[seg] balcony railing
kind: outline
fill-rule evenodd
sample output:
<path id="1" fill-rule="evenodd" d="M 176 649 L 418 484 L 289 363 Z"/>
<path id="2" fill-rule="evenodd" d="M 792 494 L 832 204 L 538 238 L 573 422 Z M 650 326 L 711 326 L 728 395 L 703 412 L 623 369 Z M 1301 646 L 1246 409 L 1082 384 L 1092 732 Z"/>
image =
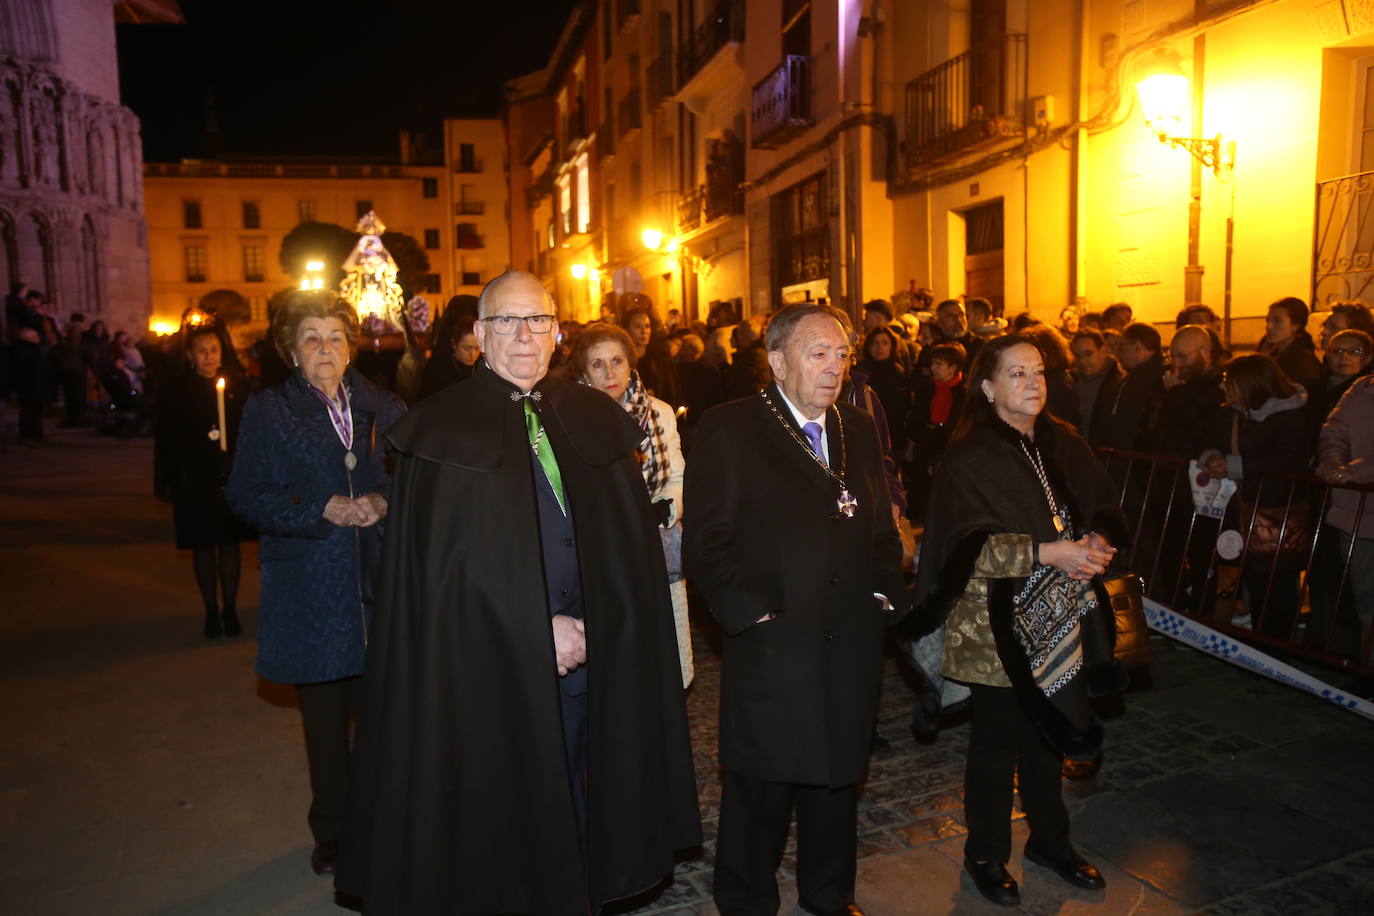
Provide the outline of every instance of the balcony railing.
<path id="1" fill-rule="evenodd" d="M 484 202 L 472 201 L 461 201 L 454 204 L 455 214 L 460 215 L 481 215 L 485 213 L 485 207 Z"/>
<path id="2" fill-rule="evenodd" d="M 597 161 L 602 161 L 615 155 L 616 140 L 614 118 L 608 113 L 607 118 L 598 127 L 596 131 L 595 153 Z"/>
<path id="3" fill-rule="evenodd" d="M 666 54 L 657 58 L 646 68 L 645 77 L 646 101 L 650 111 L 657 111 L 661 109 L 664 100 L 672 95 L 675 90 L 671 55 Z"/>
<path id="4" fill-rule="evenodd" d="M 906 132 L 905 151 L 908 168 L 920 168 L 978 147 L 1025 135 L 1027 68 L 1027 37 L 1022 34 L 1008 34 L 948 60 L 911 81 L 906 87 Z"/>
<path id="5" fill-rule="evenodd" d="M 284 178 L 409 178 L 406 167 L 396 165 L 350 166 L 346 165 L 306 164 L 231 163 L 190 161 L 178 163 L 148 163 L 143 165 L 144 177 L 191 177 Z"/>
<path id="6" fill-rule="evenodd" d="M 690 232 L 726 216 L 744 214 L 744 195 L 741 185 L 744 175 L 744 148 L 738 141 L 714 140 L 712 144 L 707 163 L 707 181 L 685 192 L 679 203 L 679 223 L 681 231 Z"/>
<path id="7" fill-rule="evenodd" d="M 697 28 L 683 43 L 679 51 L 678 62 L 678 85 L 683 86 L 689 81 L 727 44 L 743 42 L 745 37 L 745 0 L 721 0 Z"/>
<path id="8" fill-rule="evenodd" d="M 460 158 L 460 160 L 454 164 L 454 172 L 459 173 L 482 173 L 484 164 L 482 158 Z"/>
<path id="9" fill-rule="evenodd" d="M 787 55 L 776 69 L 756 85 L 753 90 L 752 121 L 752 145 L 757 148 L 776 148 L 814 124 L 811 79 L 812 60 L 809 56 Z"/>
<path id="10" fill-rule="evenodd" d="M 455 247 L 461 249 L 479 249 L 484 247 L 484 239 L 482 235 L 473 233 L 465 233 L 456 235 L 455 243 Z"/>
<path id="11" fill-rule="evenodd" d="M 1317 183 L 1312 302 L 1327 308 L 1338 302 L 1359 299 L 1367 301 L 1374 290 L 1374 170 Z"/>
<path id="12" fill-rule="evenodd" d="M 585 141 L 588 135 L 584 108 L 579 104 L 566 114 L 563 120 L 563 154 L 566 158 L 576 145 Z"/>
<path id="13" fill-rule="evenodd" d="M 620 138 L 623 139 L 640 130 L 642 125 L 640 90 L 636 88 L 626 94 L 620 102 L 618 108 L 618 122 L 620 130 Z"/>
<path id="14" fill-rule="evenodd" d="M 684 233 L 691 232 L 699 228 L 703 223 L 705 206 L 705 185 L 697 185 L 684 191 L 679 201 L 678 208 L 678 218 L 679 230 Z"/>
<path id="15" fill-rule="evenodd" d="M 554 175 L 552 169 L 546 169 L 536 177 L 532 184 L 527 187 L 526 192 L 527 203 L 530 208 L 534 207 L 544 198 L 552 195 L 554 188 Z"/>

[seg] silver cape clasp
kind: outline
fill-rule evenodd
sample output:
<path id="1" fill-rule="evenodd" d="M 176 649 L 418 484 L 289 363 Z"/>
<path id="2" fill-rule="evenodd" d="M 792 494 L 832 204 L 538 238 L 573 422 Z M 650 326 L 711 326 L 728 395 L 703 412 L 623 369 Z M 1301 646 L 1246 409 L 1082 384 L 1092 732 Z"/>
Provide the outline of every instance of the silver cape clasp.
<path id="1" fill-rule="evenodd" d="M 542 391 L 533 391 L 528 393 L 524 393 L 517 391 L 512 391 L 509 398 L 513 401 L 517 401 L 523 398 L 533 399 L 536 402 L 542 402 Z"/>

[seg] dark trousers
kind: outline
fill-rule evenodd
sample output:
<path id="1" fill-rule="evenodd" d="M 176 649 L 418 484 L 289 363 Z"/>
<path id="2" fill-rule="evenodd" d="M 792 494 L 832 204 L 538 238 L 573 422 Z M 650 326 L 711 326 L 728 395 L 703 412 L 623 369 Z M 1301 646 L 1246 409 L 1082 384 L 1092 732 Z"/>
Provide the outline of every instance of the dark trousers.
<path id="1" fill-rule="evenodd" d="M 44 440 L 43 421 L 43 415 L 46 404 L 40 400 L 19 400 L 18 434 L 21 439 L 36 440 Z"/>
<path id="2" fill-rule="evenodd" d="M 79 425 L 84 418 L 86 402 L 86 378 L 85 371 L 76 371 L 66 370 L 61 373 L 61 380 L 63 395 L 65 420 L 68 425 Z"/>
<path id="3" fill-rule="evenodd" d="M 361 697 L 361 676 L 319 683 L 296 685 L 303 721 L 312 797 L 308 820 L 315 842 L 338 841 L 344 828 L 351 748 L 350 717 Z"/>
<path id="4" fill-rule="evenodd" d="M 1011 814 L 1013 798 L 1013 776 L 1017 773 L 1022 803 L 1038 848 L 1054 856 L 1070 849 L 1068 813 L 1061 794 L 1062 757 L 1048 745 L 1024 713 L 1013 689 L 972 685 L 972 720 L 965 781 L 965 810 L 968 835 L 964 850 L 968 859 L 1006 863 L 1011 855 Z"/>
<path id="5" fill-rule="evenodd" d="M 560 692 L 560 696 L 566 752 L 571 793 L 585 860 L 588 835 L 587 783 L 587 740 L 588 694 L 570 695 Z"/>
<path id="6" fill-rule="evenodd" d="M 852 785 L 836 788 L 764 781 L 726 770 L 724 774 L 714 875 L 714 900 L 723 916 L 775 916 L 780 905 L 776 876 L 786 841 L 794 804 L 797 818 L 797 880 L 800 903 L 805 909 L 818 914 L 838 913 L 854 901 L 857 844 L 856 833 L 857 786 Z"/>

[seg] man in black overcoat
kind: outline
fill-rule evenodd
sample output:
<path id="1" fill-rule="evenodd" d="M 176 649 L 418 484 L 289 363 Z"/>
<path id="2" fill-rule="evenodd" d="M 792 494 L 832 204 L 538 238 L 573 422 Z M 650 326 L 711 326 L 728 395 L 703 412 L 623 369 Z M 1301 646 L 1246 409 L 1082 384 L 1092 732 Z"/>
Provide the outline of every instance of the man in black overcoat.
<path id="1" fill-rule="evenodd" d="M 673 850 L 701 843 L 695 784 L 663 552 L 634 450 L 643 434 L 616 403 L 598 391 L 546 375 L 558 332 L 552 300 L 535 277 L 514 271 L 490 282 L 481 295 L 476 333 L 485 358 L 469 381 L 424 400 L 386 434 L 397 458 L 354 762 L 350 828 L 340 851 L 338 889 L 363 898 L 366 913 L 407 914 L 595 914 L 608 902 L 647 890 L 673 870 Z"/>
<path id="2" fill-rule="evenodd" d="M 685 568 L 727 633 L 722 678 L 720 748 L 724 779 L 715 870 L 714 899 L 722 914 L 776 914 L 779 904 L 776 876 L 794 804 L 798 823 L 798 886 L 801 905 L 813 914 L 855 914 L 856 787 L 865 770 L 876 713 L 884 631 L 893 602 L 899 602 L 901 546 L 894 524 L 873 421 L 865 411 L 837 402 L 850 350 L 848 337 L 824 305 L 792 305 L 777 313 L 767 331 L 768 361 L 775 381 L 759 394 L 719 406 L 703 416 L 686 474 Z"/>

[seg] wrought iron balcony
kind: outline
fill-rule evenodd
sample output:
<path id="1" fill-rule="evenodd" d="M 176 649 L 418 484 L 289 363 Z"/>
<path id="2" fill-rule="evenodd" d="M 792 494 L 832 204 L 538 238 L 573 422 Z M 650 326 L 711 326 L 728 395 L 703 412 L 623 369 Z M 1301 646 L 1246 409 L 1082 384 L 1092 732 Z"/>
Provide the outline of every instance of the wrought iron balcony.
<path id="1" fill-rule="evenodd" d="M 811 78 L 812 59 L 808 56 L 787 55 L 776 69 L 756 85 L 753 90 L 752 121 L 752 145 L 757 148 L 777 148 L 814 124 Z"/>
<path id="2" fill-rule="evenodd" d="M 628 93 L 619 103 L 618 110 L 618 122 L 620 130 L 620 138 L 623 139 L 640 130 L 642 125 L 640 90 L 636 88 Z"/>
<path id="3" fill-rule="evenodd" d="M 678 208 L 678 223 L 680 232 L 685 233 L 694 231 L 702 225 L 703 220 L 705 197 L 705 185 L 697 185 L 684 191 L 679 201 Z"/>
<path id="4" fill-rule="evenodd" d="M 1026 136 L 1027 35 L 1009 33 L 947 61 L 912 80 L 906 86 L 906 137 L 904 148 L 908 169 L 919 169 L 951 157 L 1011 138 Z"/>
<path id="5" fill-rule="evenodd" d="M 659 111 L 665 99 L 672 96 L 675 90 L 671 55 L 666 54 L 655 59 L 645 70 L 646 103 L 650 111 Z"/>
<path id="6" fill-rule="evenodd" d="M 1312 299 L 1314 306 L 1328 308 L 1335 303 L 1357 299 L 1368 301 L 1374 290 L 1374 171 L 1367 171 L 1317 183 Z"/>
<path id="7" fill-rule="evenodd" d="M 455 215 L 483 215 L 485 212 L 484 202 L 476 201 L 461 201 L 454 204 Z"/>
<path id="8" fill-rule="evenodd" d="M 580 102 L 564 116 L 562 136 L 564 157 L 568 156 L 578 145 L 587 139 L 588 133 L 584 109 Z"/>
<path id="9" fill-rule="evenodd" d="M 613 115 L 608 114 L 607 118 L 597 127 L 595 145 L 595 156 L 598 161 L 603 161 L 614 156 L 617 140 Z"/>
<path id="10" fill-rule="evenodd" d="M 721 0 L 698 27 L 683 43 L 679 51 L 678 64 L 678 85 L 684 86 L 723 48 L 730 44 L 743 43 L 745 36 L 745 5 L 743 0 Z"/>
<path id="11" fill-rule="evenodd" d="M 526 192 L 527 206 L 532 209 L 544 198 L 552 195 L 554 188 L 554 175 L 552 169 L 548 168 L 538 175 L 532 184 L 527 187 Z"/>

